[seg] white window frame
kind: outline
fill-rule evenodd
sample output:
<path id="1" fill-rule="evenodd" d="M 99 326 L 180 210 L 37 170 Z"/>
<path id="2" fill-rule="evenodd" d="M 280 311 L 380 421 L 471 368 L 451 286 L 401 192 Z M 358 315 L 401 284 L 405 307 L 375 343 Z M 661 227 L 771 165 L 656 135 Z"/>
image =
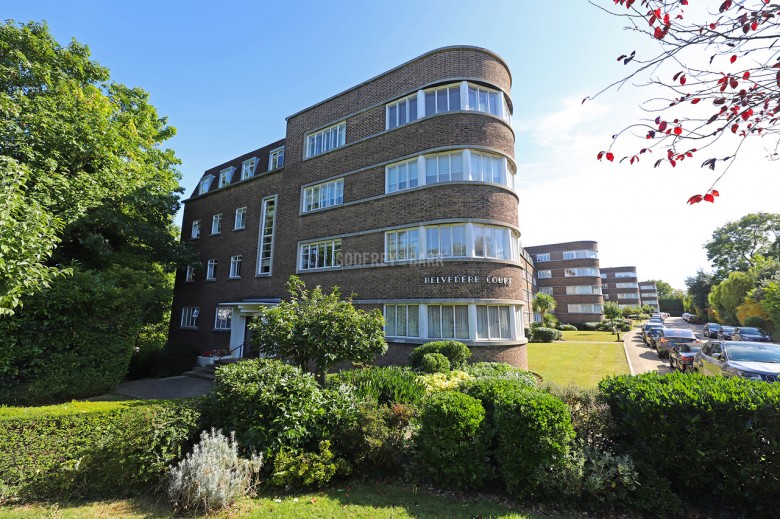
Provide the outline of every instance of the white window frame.
<path id="1" fill-rule="evenodd" d="M 247 207 L 236 208 L 234 223 L 234 230 L 241 230 L 245 229 L 246 225 L 246 219 Z"/>
<path id="2" fill-rule="evenodd" d="M 241 173 L 240 179 L 245 180 L 254 176 L 256 170 L 258 159 L 254 157 L 242 162 Z"/>
<path id="3" fill-rule="evenodd" d="M 622 300 L 638 300 L 640 299 L 639 294 L 635 293 L 618 293 L 617 295 L 617 299 Z"/>
<path id="4" fill-rule="evenodd" d="M 512 340 L 512 307 L 509 305 L 486 305 L 476 304 L 477 320 L 477 329 L 476 334 L 477 340 Z M 484 308 L 487 330 L 481 330 L 488 335 L 480 335 L 480 320 L 479 315 Z M 495 315 L 498 319 L 498 330 L 494 330 L 493 317 L 491 309 L 495 309 Z M 503 331 L 509 332 L 507 336 L 502 335 Z M 498 331 L 498 335 L 494 335 L 494 331 Z"/>
<path id="5" fill-rule="evenodd" d="M 276 216 L 277 198 L 277 194 L 263 199 L 261 205 L 261 216 L 259 229 L 257 270 L 256 276 L 270 276 L 272 273 L 272 264 L 274 244 Z M 271 206 L 272 213 L 269 217 L 269 206 Z M 265 263 L 267 260 L 267 271 L 265 271 Z"/>
<path id="6" fill-rule="evenodd" d="M 241 271 L 242 255 L 237 255 L 235 256 L 231 256 L 230 268 L 229 279 L 237 279 L 241 277 Z"/>
<path id="7" fill-rule="evenodd" d="M 550 261 L 550 253 L 544 253 L 542 254 L 536 254 L 536 259 L 534 260 L 538 263 L 539 262 L 546 262 Z"/>
<path id="8" fill-rule="evenodd" d="M 597 259 L 598 257 L 597 251 L 588 249 L 584 249 L 582 250 L 577 250 L 567 251 L 563 252 L 563 260 L 582 259 Z"/>
<path id="9" fill-rule="evenodd" d="M 601 286 L 595 285 L 570 285 L 566 287 L 566 295 L 601 295 L 602 291 Z"/>
<path id="10" fill-rule="evenodd" d="M 216 280 L 216 269 L 218 264 L 217 259 L 209 259 L 207 262 L 206 276 L 206 280 L 212 281 Z"/>
<path id="11" fill-rule="evenodd" d="M 473 229 L 475 251 L 473 256 L 479 258 L 500 259 L 507 260 L 512 259 L 511 236 L 510 229 L 506 227 L 492 226 L 488 225 L 474 224 Z M 479 232 L 484 234 L 483 254 L 478 254 L 476 247 Z M 503 236 L 501 242 L 503 254 L 498 256 L 499 242 L 495 234 L 500 232 Z M 491 241 L 495 242 L 494 246 L 496 254 L 489 254 Z"/>
<path id="12" fill-rule="evenodd" d="M 553 287 L 539 287 L 538 291 L 541 293 L 552 296 L 554 291 L 553 292 Z"/>
<path id="13" fill-rule="evenodd" d="M 385 232 L 385 262 L 391 263 L 415 260 L 420 257 L 420 245 L 419 228 L 409 228 Z"/>
<path id="14" fill-rule="evenodd" d="M 470 305 L 456 304 L 432 304 L 426 306 L 426 315 L 428 338 L 435 339 L 451 339 L 466 340 L 470 339 L 471 326 L 469 314 Z M 453 334 L 450 336 L 444 334 L 445 314 L 444 308 L 452 308 L 452 322 Z M 456 308 L 463 308 L 466 308 L 466 324 L 465 335 L 458 325 L 457 312 Z M 431 319 L 435 318 L 432 314 L 432 309 L 438 309 L 439 331 L 438 335 L 432 333 Z"/>
<path id="15" fill-rule="evenodd" d="M 272 171 L 284 167 L 284 160 L 285 148 L 286 147 L 282 146 L 269 152 L 269 167 L 268 171 Z"/>
<path id="16" fill-rule="evenodd" d="M 211 235 L 217 235 L 221 234 L 222 226 L 222 213 L 219 213 L 212 216 Z"/>
<path id="17" fill-rule="evenodd" d="M 615 288 L 639 288 L 637 283 L 631 282 L 627 282 L 625 283 L 617 283 L 615 284 Z"/>
<path id="18" fill-rule="evenodd" d="M 192 221 L 191 234 L 191 239 L 199 239 L 201 234 L 201 219 L 197 219 Z"/>
<path id="19" fill-rule="evenodd" d="M 468 83 L 466 98 L 464 105 L 464 109 L 494 115 L 498 117 L 504 117 L 503 93 L 499 90 L 489 88 L 471 83 Z M 487 102 L 483 110 L 479 99 L 483 93 L 487 97 Z M 490 96 L 495 96 L 496 101 L 495 108 L 491 107 Z M 472 104 L 471 95 L 471 90 L 475 91 L 475 102 Z"/>
<path id="20" fill-rule="evenodd" d="M 622 278 L 637 277 L 637 273 L 636 272 L 626 271 L 619 271 L 621 272 L 616 272 L 614 275 L 615 278 Z"/>
<path id="21" fill-rule="evenodd" d="M 425 250 L 426 258 L 464 258 L 469 256 L 469 251 L 473 248 L 473 244 L 469 242 L 469 233 L 466 224 L 450 224 L 446 225 L 432 225 L 424 227 L 426 247 Z M 437 254 L 428 254 L 431 250 L 431 245 L 429 237 L 429 231 L 437 230 L 440 245 L 441 243 L 442 232 L 450 232 L 450 254 L 443 254 L 440 246 Z M 464 254 L 455 254 L 455 228 L 462 229 L 464 240 Z"/>
<path id="22" fill-rule="evenodd" d="M 181 316 L 180 325 L 181 328 L 198 328 L 199 307 L 183 307 Z"/>
<path id="23" fill-rule="evenodd" d="M 564 277 L 598 277 L 598 269 L 591 267 L 570 267 L 564 269 Z"/>
<path id="24" fill-rule="evenodd" d="M 437 114 L 463 110 L 464 102 L 462 98 L 462 92 L 461 83 L 452 83 L 437 87 L 423 90 L 423 109 L 426 117 Z M 439 91 L 447 90 L 446 101 L 447 99 L 447 105 L 446 110 L 439 106 Z M 429 110 L 427 101 L 429 93 L 433 93 L 434 105 L 434 110 Z M 457 91 L 458 101 L 456 106 L 451 106 L 452 102 L 450 91 Z"/>
<path id="25" fill-rule="evenodd" d="M 185 275 L 185 282 L 194 282 L 195 278 L 195 269 L 193 265 L 188 265 L 186 266 Z"/>
<path id="26" fill-rule="evenodd" d="M 420 330 L 420 305 L 416 304 L 384 304 L 385 332 L 386 337 L 404 337 L 419 338 L 421 333 Z M 414 320 L 417 325 L 416 333 L 412 333 L 412 328 L 409 324 Z M 403 333 L 399 333 L 399 323 L 403 323 Z M 404 319 L 400 318 L 402 311 Z"/>
<path id="27" fill-rule="evenodd" d="M 551 270 L 538 270 L 537 272 L 537 276 L 535 276 L 539 279 L 550 279 L 552 278 L 552 274 Z"/>
<path id="28" fill-rule="evenodd" d="M 417 91 L 415 93 L 387 104 L 386 107 L 386 129 L 388 130 L 408 124 L 420 118 L 419 97 Z M 403 122 L 401 122 L 401 109 L 403 112 Z M 411 110 L 412 103 L 414 106 L 414 110 Z"/>
<path id="29" fill-rule="evenodd" d="M 306 145 L 304 151 L 305 155 L 305 159 L 311 158 L 344 146 L 346 143 L 346 121 L 340 121 L 340 122 L 314 132 L 307 134 L 305 141 Z M 320 141 L 319 151 L 317 151 L 317 144 L 318 136 Z"/>
<path id="30" fill-rule="evenodd" d="M 386 187 L 385 192 L 390 193 L 414 188 L 419 186 L 421 182 L 420 173 L 420 162 L 417 157 L 402 161 L 387 165 L 385 169 Z M 400 187 L 402 183 L 400 179 L 402 171 L 405 174 L 403 183 L 404 187 Z"/>
<path id="31" fill-rule="evenodd" d="M 342 239 L 332 239 L 309 242 L 300 244 L 298 251 L 298 271 L 316 271 L 340 269 L 342 265 L 342 255 L 341 251 Z M 309 266 L 308 259 L 304 267 L 304 254 L 307 258 L 311 258 L 314 253 L 315 263 L 314 267 Z M 323 266 L 319 266 L 320 254 L 321 247 L 324 251 L 323 258 L 324 262 Z M 330 251 L 330 260 L 327 259 L 329 249 Z"/>
<path id="32" fill-rule="evenodd" d="M 568 313 L 573 314 L 603 314 L 603 305 L 596 303 L 579 303 L 577 304 L 568 304 L 567 309 Z M 589 311 L 585 311 L 586 307 Z"/>
<path id="33" fill-rule="evenodd" d="M 332 207 L 343 205 L 344 201 L 344 178 L 340 178 L 333 180 L 313 185 L 303 188 L 301 213 L 307 213 Z"/>
<path id="34" fill-rule="evenodd" d="M 219 174 L 218 188 L 222 188 L 226 187 L 231 184 L 233 175 L 235 168 L 231 166 L 220 171 Z"/>
<path id="35" fill-rule="evenodd" d="M 198 194 L 202 195 L 208 192 L 215 177 L 211 174 L 202 178 L 199 184 L 199 189 Z"/>
<path id="36" fill-rule="evenodd" d="M 455 150 L 442 153 L 432 154 L 427 154 L 424 156 L 425 160 L 425 181 L 426 185 L 450 182 L 459 182 L 468 181 L 468 174 L 466 161 L 469 160 L 464 150 Z M 453 157 L 459 156 L 461 169 L 459 173 L 461 178 L 457 179 L 453 179 Z M 440 168 L 441 160 L 447 158 L 447 166 L 446 179 L 442 168 Z M 436 163 L 436 169 L 435 174 L 427 165 Z M 433 181 L 428 181 L 430 177 Z"/>
<path id="37" fill-rule="evenodd" d="M 218 305 L 216 308 L 215 313 L 214 330 L 230 330 L 232 321 L 233 307 L 228 305 Z"/>

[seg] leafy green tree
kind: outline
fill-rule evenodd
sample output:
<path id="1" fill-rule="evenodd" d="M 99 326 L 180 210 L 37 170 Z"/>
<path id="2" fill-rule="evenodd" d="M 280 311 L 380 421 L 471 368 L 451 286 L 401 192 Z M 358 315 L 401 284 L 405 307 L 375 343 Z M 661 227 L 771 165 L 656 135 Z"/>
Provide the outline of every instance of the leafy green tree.
<path id="1" fill-rule="evenodd" d="M 780 330 L 780 280 L 775 281 L 773 280 L 766 284 L 764 288 L 764 296 L 761 301 L 761 306 L 767 313 L 775 326 L 775 330 Z"/>
<path id="2" fill-rule="evenodd" d="M 618 303 L 611 301 L 606 301 L 604 305 L 604 312 L 605 318 L 609 320 L 612 327 L 612 333 L 615 334 L 616 333 L 614 324 L 614 320 L 622 316 L 622 311 Z"/>
<path id="3" fill-rule="evenodd" d="M 747 295 L 755 287 L 755 280 L 750 274 L 742 272 L 732 272 L 726 279 L 711 289 L 708 299 L 710 306 L 714 308 L 723 323 L 730 325 L 739 325 L 736 313 L 738 307 L 743 304 Z"/>
<path id="4" fill-rule="evenodd" d="M 734 222 L 729 222 L 715 230 L 710 241 L 705 244 L 708 259 L 716 269 L 719 278 L 724 279 L 733 271 L 740 271 L 745 272 L 755 264 L 756 254 L 780 259 L 780 214 L 758 212 L 749 214 Z"/>
<path id="5" fill-rule="evenodd" d="M 367 311 L 355 309 L 350 299 L 342 300 L 339 288 L 334 286 L 330 294 L 324 293 L 320 286 L 307 290 L 303 281 L 294 275 L 287 281 L 291 299 L 273 307 L 264 309 L 250 324 L 252 331 L 252 345 L 265 355 L 289 359 L 295 365 L 307 372 L 312 365 L 321 385 L 325 383 L 325 373 L 337 363 L 347 361 L 372 362 L 376 356 L 384 354 L 387 349 L 383 331 L 384 320 L 380 310 Z"/>
<path id="6" fill-rule="evenodd" d="M 542 323 L 546 322 L 545 319 L 546 314 L 555 310 L 557 303 L 553 296 L 539 291 L 534 297 L 532 303 L 532 310 L 536 313 L 541 314 Z"/>
<path id="7" fill-rule="evenodd" d="M 708 306 L 708 297 L 711 289 L 716 283 L 713 275 L 700 269 L 695 276 L 686 278 L 685 282 L 687 287 L 690 300 L 691 309 L 694 310 L 699 317 L 703 318 L 707 315 L 706 310 Z"/>

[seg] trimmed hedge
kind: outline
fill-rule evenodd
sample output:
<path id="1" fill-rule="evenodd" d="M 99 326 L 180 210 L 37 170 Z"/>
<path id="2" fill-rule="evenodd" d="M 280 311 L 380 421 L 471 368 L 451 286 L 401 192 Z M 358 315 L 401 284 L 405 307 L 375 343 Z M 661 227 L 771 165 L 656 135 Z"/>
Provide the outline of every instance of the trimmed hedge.
<path id="1" fill-rule="evenodd" d="M 516 368 L 506 363 L 500 362 L 477 362 L 479 363 L 469 364 L 463 370 L 476 379 L 497 378 L 511 380 L 519 380 L 530 386 L 535 386 L 537 382 L 536 377 L 531 372 Z"/>
<path id="2" fill-rule="evenodd" d="M 675 373 L 664 376 L 653 373 L 636 376 L 620 376 L 607 378 L 600 383 L 599 388 L 609 406 L 615 431 L 614 438 L 616 448 L 632 456 L 640 470 L 654 470 L 671 483 L 673 489 L 685 498 L 695 497 L 702 504 L 720 509 L 732 507 L 749 516 L 773 516 L 780 507 L 780 479 L 777 474 L 780 463 L 780 385 L 737 378 L 713 377 Z"/>
<path id="3" fill-rule="evenodd" d="M 428 353 L 423 355 L 420 368 L 425 373 L 450 373 L 450 363 L 446 356 L 439 353 Z"/>
<path id="4" fill-rule="evenodd" d="M 200 412 L 196 401 L 171 402 L 84 402 L 37 408 L 0 408 L 0 502 L 5 498 L 69 500 L 86 497 L 118 497 L 146 492 L 156 492 L 164 488 L 169 466 L 180 459 L 184 450 L 197 435 Z"/>
<path id="5" fill-rule="evenodd" d="M 529 342 L 540 343 L 550 343 L 563 337 L 560 331 L 552 328 L 541 327 L 537 327 L 532 329 L 532 335 Z"/>
<path id="6" fill-rule="evenodd" d="M 419 405 L 426 395 L 426 386 L 410 368 L 396 366 L 380 367 L 373 366 L 366 368 L 341 371 L 328 378 L 328 387 L 337 390 L 340 385 L 347 385 L 352 387 L 359 398 L 369 398 L 380 404 L 390 404 L 397 403 Z"/>
<path id="7" fill-rule="evenodd" d="M 471 352 L 466 345 L 458 341 L 449 340 L 451 341 L 435 341 L 426 343 L 416 348 L 411 351 L 408 358 L 409 364 L 413 369 L 417 370 L 421 369 L 423 355 L 430 353 L 439 353 L 445 356 L 449 361 L 452 370 L 459 370 L 465 365 L 467 360 L 471 356 Z"/>

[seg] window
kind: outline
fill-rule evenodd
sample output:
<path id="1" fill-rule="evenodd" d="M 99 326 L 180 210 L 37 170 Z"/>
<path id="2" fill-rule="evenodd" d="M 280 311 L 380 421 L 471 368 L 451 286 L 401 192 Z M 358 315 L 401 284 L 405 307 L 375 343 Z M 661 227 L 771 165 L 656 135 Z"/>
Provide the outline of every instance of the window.
<path id="1" fill-rule="evenodd" d="M 247 207 L 242 207 L 237 209 L 236 209 L 234 225 L 234 230 L 239 230 L 245 228 Z"/>
<path id="2" fill-rule="evenodd" d="M 303 204 L 303 212 L 307 212 L 315 210 L 343 204 L 343 193 L 344 179 L 338 179 L 336 180 L 308 187 L 304 189 Z"/>
<path id="3" fill-rule="evenodd" d="M 275 207 L 276 197 L 267 197 L 262 202 L 262 212 L 260 234 L 258 257 L 258 275 L 271 273 L 274 231 L 275 227 Z"/>
<path id="4" fill-rule="evenodd" d="M 566 260 L 588 258 L 594 259 L 598 257 L 597 251 L 593 250 L 577 250 L 575 251 L 567 251 L 563 253 L 563 259 Z"/>
<path id="5" fill-rule="evenodd" d="M 470 110 L 488 113 L 499 116 L 502 116 L 501 111 L 502 103 L 499 92 L 487 89 L 470 84 L 468 88 L 468 109 Z"/>
<path id="6" fill-rule="evenodd" d="M 215 321 L 214 328 L 218 330 L 229 330 L 231 326 L 233 307 L 227 306 L 218 306 L 215 315 Z"/>
<path id="7" fill-rule="evenodd" d="M 505 162 L 501 157 L 472 151 L 471 154 L 471 177 L 473 181 L 489 182 L 507 185 Z"/>
<path id="8" fill-rule="evenodd" d="M 600 273 L 600 277 L 603 279 L 607 279 L 607 274 L 605 273 Z"/>
<path id="9" fill-rule="evenodd" d="M 465 225 L 452 225 L 450 226 L 444 226 L 426 227 L 426 245 L 427 249 L 426 254 L 427 258 L 448 257 L 465 257 L 467 249 L 466 244 L 466 240 Z"/>
<path id="10" fill-rule="evenodd" d="M 493 306 L 477 305 L 477 339 L 511 339 L 511 308 L 508 306 Z"/>
<path id="11" fill-rule="evenodd" d="M 581 285 L 576 286 L 566 286 L 566 295 L 598 295 L 602 294 L 601 286 Z"/>
<path id="12" fill-rule="evenodd" d="M 639 299 L 639 294 L 635 293 L 618 293 L 617 296 L 618 299 Z"/>
<path id="13" fill-rule="evenodd" d="M 182 313 L 180 326 L 183 328 L 197 328 L 197 321 L 199 314 L 199 307 L 185 307 L 182 309 Z"/>
<path id="14" fill-rule="evenodd" d="M 194 266 L 190 265 L 189 264 L 186 268 L 185 279 L 186 282 L 194 282 L 194 270 L 195 272 Z"/>
<path id="15" fill-rule="evenodd" d="M 465 180 L 464 173 L 463 156 L 463 152 L 455 152 L 432 155 L 425 155 L 425 162 L 426 184 L 431 184 L 443 182 L 458 181 Z"/>
<path id="16" fill-rule="evenodd" d="M 630 282 L 626 283 L 617 283 L 615 284 L 615 288 L 636 288 L 638 287 L 637 283 L 633 283 Z"/>
<path id="17" fill-rule="evenodd" d="M 342 122 L 314 133 L 307 135 L 306 159 L 323 153 L 345 145 L 345 141 L 346 123 Z"/>
<path id="18" fill-rule="evenodd" d="M 425 99 L 425 115 L 428 116 L 440 113 L 451 111 L 461 110 L 460 93 L 460 84 L 456 85 L 433 89 L 425 91 L 424 95 Z"/>
<path id="19" fill-rule="evenodd" d="M 419 183 L 417 159 L 414 159 L 391 165 L 386 168 L 386 192 L 390 193 L 415 187 L 417 187 Z"/>
<path id="20" fill-rule="evenodd" d="M 332 268 L 341 266 L 341 239 L 330 240 L 313 243 L 303 244 L 300 249 L 300 270 L 306 270 Z"/>
<path id="21" fill-rule="evenodd" d="M 509 230 L 505 228 L 474 225 L 475 256 L 479 257 L 505 259 L 510 259 L 511 255 L 511 249 L 509 246 Z"/>
<path id="22" fill-rule="evenodd" d="M 386 243 L 385 247 L 386 253 L 385 257 L 387 262 L 411 260 L 419 257 L 419 232 L 417 228 L 397 231 L 389 232 L 386 233 Z"/>
<path id="23" fill-rule="evenodd" d="M 550 261 L 550 256 L 549 252 L 544 254 L 537 254 L 536 257 L 536 262 L 543 262 Z"/>
<path id="24" fill-rule="evenodd" d="M 603 306 L 600 304 L 568 304 L 568 313 L 589 313 L 598 314 L 603 313 Z"/>
<path id="25" fill-rule="evenodd" d="M 615 275 L 616 278 L 637 277 L 637 276 L 636 272 L 624 271 L 622 272 L 616 272 Z"/>
<path id="26" fill-rule="evenodd" d="M 385 335 L 392 337 L 419 337 L 419 305 L 385 305 Z"/>
<path id="27" fill-rule="evenodd" d="M 543 293 L 549 295 L 553 295 L 553 287 L 540 287 L 539 290 L 540 293 Z"/>
<path id="28" fill-rule="evenodd" d="M 193 239 L 197 239 L 200 237 L 201 231 L 201 221 L 199 218 L 198 220 L 194 220 L 192 223 L 191 238 Z"/>
<path id="29" fill-rule="evenodd" d="M 241 267 L 242 259 L 241 255 L 231 257 L 230 271 L 229 278 L 240 278 Z"/>
<path id="30" fill-rule="evenodd" d="M 541 271 L 537 271 L 537 275 L 538 279 L 549 279 L 552 277 L 551 272 L 551 270 L 539 270 Z"/>
<path id="31" fill-rule="evenodd" d="M 284 167 L 284 156 L 285 148 L 281 147 L 271 151 L 269 157 L 269 171 L 280 168 Z"/>
<path id="32" fill-rule="evenodd" d="M 208 192 L 213 181 L 214 177 L 213 175 L 208 175 L 201 179 L 199 187 L 199 194 L 203 194 Z"/>
<path id="33" fill-rule="evenodd" d="M 417 119 L 418 114 L 417 105 L 417 94 L 415 94 L 396 102 L 387 105 L 387 129 L 391 129 L 408 123 Z"/>
<path id="34" fill-rule="evenodd" d="M 215 280 L 216 276 L 217 260 L 215 259 L 209 259 L 207 263 L 206 278 L 208 280 Z"/>
<path id="35" fill-rule="evenodd" d="M 245 179 L 253 177 L 254 175 L 257 159 L 253 158 L 242 163 L 241 180 L 245 180 Z"/>
<path id="36" fill-rule="evenodd" d="M 598 276 L 599 274 L 598 269 L 589 267 L 581 267 L 579 268 L 568 268 L 564 269 L 564 276 L 567 277 Z"/>
<path id="37" fill-rule="evenodd" d="M 235 168 L 231 167 L 220 171 L 218 187 L 221 188 L 225 187 L 231 183 L 232 176 Z"/>
<path id="38" fill-rule="evenodd" d="M 427 305 L 428 321 L 428 338 L 435 338 L 464 339 L 469 339 L 468 312 L 468 306 L 464 305 Z"/>
<path id="39" fill-rule="evenodd" d="M 222 213 L 214 215 L 213 216 L 212 220 L 211 235 L 221 234 L 222 223 Z"/>

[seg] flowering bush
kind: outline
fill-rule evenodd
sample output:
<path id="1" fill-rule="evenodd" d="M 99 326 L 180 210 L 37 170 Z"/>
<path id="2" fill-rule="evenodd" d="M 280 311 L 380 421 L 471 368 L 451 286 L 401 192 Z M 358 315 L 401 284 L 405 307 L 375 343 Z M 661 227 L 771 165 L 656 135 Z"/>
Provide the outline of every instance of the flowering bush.
<path id="1" fill-rule="evenodd" d="M 214 350 L 210 350 L 202 352 L 200 356 L 203 357 L 220 357 L 228 355 L 228 351 L 223 349 L 212 349 Z"/>

